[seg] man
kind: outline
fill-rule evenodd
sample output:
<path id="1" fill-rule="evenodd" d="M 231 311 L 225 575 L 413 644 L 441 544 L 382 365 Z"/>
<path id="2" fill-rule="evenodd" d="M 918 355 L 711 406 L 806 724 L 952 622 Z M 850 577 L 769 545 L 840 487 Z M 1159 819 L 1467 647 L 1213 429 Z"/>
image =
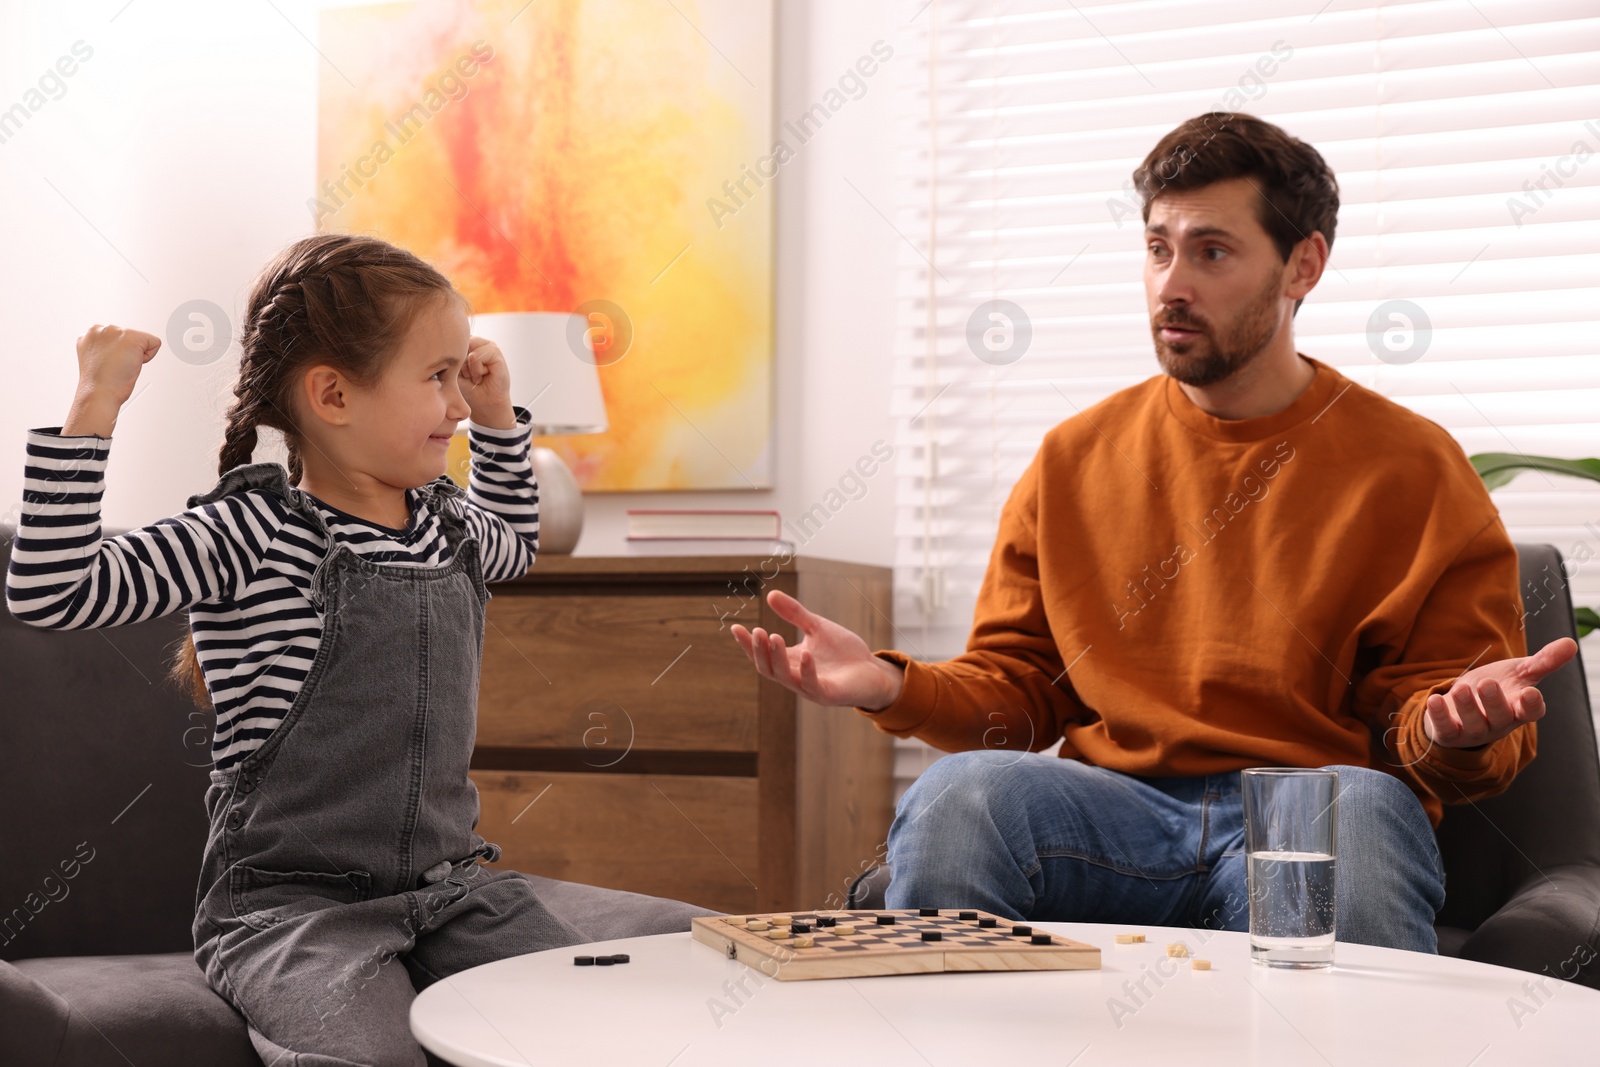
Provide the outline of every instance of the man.
<path id="1" fill-rule="evenodd" d="M 917 736 L 948 752 L 905 793 L 889 835 L 889 906 L 977 907 L 1014 918 L 1248 928 L 1238 770 L 1252 766 L 1334 767 L 1339 773 L 1337 938 L 1436 953 L 1433 920 L 1444 899 L 1443 872 L 1434 834 L 1443 806 L 1499 793 L 1533 757 L 1543 702 L 1535 684 L 1577 652 L 1570 638 L 1526 654 L 1516 553 L 1489 495 L 1458 444 L 1441 428 L 1294 349 L 1292 316 L 1323 274 L 1336 226 L 1338 184 L 1318 151 L 1252 116 L 1212 112 L 1184 123 L 1161 140 L 1134 174 L 1146 223 L 1145 290 L 1156 354 L 1164 373 L 1117 393 L 1054 427 L 1008 497 L 964 653 L 944 663 L 920 663 L 897 651 L 871 652 L 859 637 L 775 590 L 768 602 L 804 635 L 793 649 L 778 635 L 732 627 L 758 671 L 822 705 L 854 706 L 893 736 Z M 1061 739 L 1060 759 L 1039 753 Z"/>

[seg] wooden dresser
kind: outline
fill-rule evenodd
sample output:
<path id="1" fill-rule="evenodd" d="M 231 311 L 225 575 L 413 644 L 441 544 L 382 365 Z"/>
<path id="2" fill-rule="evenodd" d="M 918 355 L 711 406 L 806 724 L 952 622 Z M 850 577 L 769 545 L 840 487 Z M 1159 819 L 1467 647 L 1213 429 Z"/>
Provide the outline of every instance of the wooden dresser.
<path id="1" fill-rule="evenodd" d="M 504 849 L 497 867 L 683 900 L 729 912 L 842 906 L 849 882 L 881 859 L 893 810 L 892 741 L 851 708 L 821 708 L 760 677 L 729 633 L 732 622 L 778 631 L 793 645 L 799 636 L 766 605 L 766 591 L 777 588 L 858 633 L 875 649 L 893 646 L 891 573 L 885 568 L 810 558 L 628 556 L 624 557 L 542 556 L 524 578 L 490 586 L 473 776 L 482 800 L 478 832 Z"/>

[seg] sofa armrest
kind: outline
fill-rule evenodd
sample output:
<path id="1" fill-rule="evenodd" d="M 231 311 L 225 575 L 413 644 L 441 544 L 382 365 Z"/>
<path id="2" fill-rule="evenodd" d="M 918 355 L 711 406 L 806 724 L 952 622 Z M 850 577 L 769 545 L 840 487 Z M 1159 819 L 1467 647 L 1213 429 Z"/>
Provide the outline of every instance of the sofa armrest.
<path id="1" fill-rule="evenodd" d="M 1478 926 L 1461 946 L 1461 957 L 1564 979 L 1600 990 L 1600 865 L 1576 863 L 1551 867 L 1528 878 L 1495 913 Z"/>
<path id="2" fill-rule="evenodd" d="M 53 1064 L 64 1041 L 69 1024 L 70 1008 L 63 999 L 8 963 L 0 961 L 0 1062 L 11 1064 Z"/>

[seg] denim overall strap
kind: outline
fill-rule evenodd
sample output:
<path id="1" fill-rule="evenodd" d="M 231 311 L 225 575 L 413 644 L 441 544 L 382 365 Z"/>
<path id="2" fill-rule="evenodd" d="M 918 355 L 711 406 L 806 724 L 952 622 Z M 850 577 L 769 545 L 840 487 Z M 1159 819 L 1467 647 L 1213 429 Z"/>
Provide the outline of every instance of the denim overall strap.
<path id="1" fill-rule="evenodd" d="M 214 502 L 225 496 L 253 489 L 267 489 L 279 496 L 293 509 L 306 516 L 324 537 L 328 537 L 328 529 L 320 513 L 311 503 L 309 494 L 289 485 L 287 469 L 275 462 L 257 462 L 236 466 L 221 476 L 214 488 L 205 493 L 190 495 L 186 506 L 193 508 L 201 504 Z"/>

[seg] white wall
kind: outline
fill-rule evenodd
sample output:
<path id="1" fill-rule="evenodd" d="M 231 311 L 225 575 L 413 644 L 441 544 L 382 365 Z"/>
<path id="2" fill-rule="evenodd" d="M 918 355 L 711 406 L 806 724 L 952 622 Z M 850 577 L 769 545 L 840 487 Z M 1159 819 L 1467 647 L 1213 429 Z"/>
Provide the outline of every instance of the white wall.
<path id="1" fill-rule="evenodd" d="M 81 39 L 94 52 L 0 149 L 0 319 L 6 335 L 0 350 L 0 457 L 0 503 L 20 500 L 24 431 L 63 422 L 76 384 L 75 338 L 93 323 L 116 323 L 165 335 L 167 318 L 182 302 L 204 297 L 237 316 L 250 280 L 274 250 L 313 229 L 304 201 L 313 187 L 317 77 L 327 66 L 314 49 L 317 3 L 307 0 L 254 4 L 100 2 L 66 5 L 0 0 L 0 110 L 10 108 Z M 893 217 L 889 71 L 882 71 L 815 134 L 763 192 L 776 195 L 776 392 L 774 490 L 590 495 L 581 554 L 623 552 L 624 511 L 631 507 L 761 507 L 795 518 L 819 500 L 876 440 L 893 441 L 888 411 L 896 234 L 867 202 Z M 183 509 L 186 497 L 214 485 L 223 418 L 236 367 L 237 348 L 215 364 L 198 368 L 161 353 L 148 367 L 114 434 L 103 515 L 107 527 L 139 526 Z M 777 7 L 777 123 L 799 116 L 880 38 L 892 41 L 889 4 L 783 0 Z M 884 564 L 892 561 L 892 471 L 885 470 L 802 546 L 805 554 Z"/>

